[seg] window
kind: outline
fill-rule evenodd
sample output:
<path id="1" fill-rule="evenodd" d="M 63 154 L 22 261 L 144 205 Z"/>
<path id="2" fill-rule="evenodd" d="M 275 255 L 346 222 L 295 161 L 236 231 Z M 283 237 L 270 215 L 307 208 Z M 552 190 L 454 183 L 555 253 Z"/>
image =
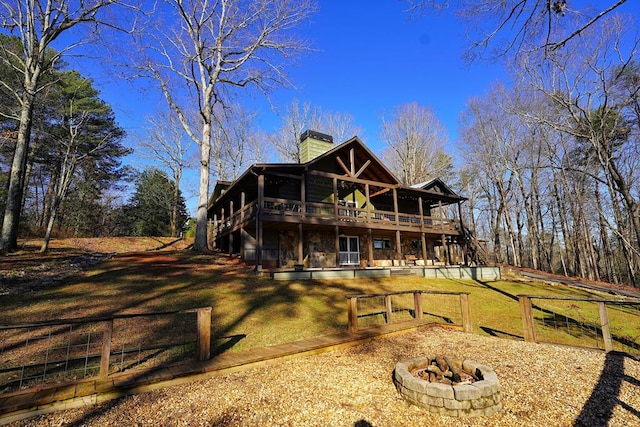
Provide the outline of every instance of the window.
<path id="1" fill-rule="evenodd" d="M 374 239 L 373 243 L 374 249 L 390 249 L 392 248 L 390 239 Z"/>

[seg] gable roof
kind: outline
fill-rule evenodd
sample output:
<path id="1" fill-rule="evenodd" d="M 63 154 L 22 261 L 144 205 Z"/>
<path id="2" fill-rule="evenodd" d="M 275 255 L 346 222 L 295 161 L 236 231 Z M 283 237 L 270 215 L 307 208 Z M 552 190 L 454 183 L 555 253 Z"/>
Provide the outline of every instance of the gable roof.
<path id="1" fill-rule="evenodd" d="M 209 200 L 209 208 L 220 200 L 226 198 L 225 194 L 235 188 L 246 186 L 256 178 L 258 174 L 285 173 L 296 175 L 311 170 L 345 176 L 345 179 L 356 179 L 373 183 L 384 183 L 386 188 L 377 194 L 385 193 L 391 188 L 396 188 L 402 192 L 425 196 L 450 203 L 454 203 L 467 199 L 458 195 L 439 178 L 409 186 L 402 183 L 358 137 L 354 137 L 334 147 L 323 154 L 305 163 L 261 163 L 252 165 L 233 182 L 225 181 L 219 181 L 216 185 L 213 193 Z"/>
<path id="2" fill-rule="evenodd" d="M 393 185 L 402 185 L 398 179 L 365 145 L 357 136 L 355 136 L 321 155 L 304 164 L 305 169 L 315 169 L 361 179 L 380 182 Z"/>
<path id="3" fill-rule="evenodd" d="M 449 195 L 456 196 L 456 193 L 439 178 L 435 178 L 427 181 L 409 186 L 412 188 L 421 189 L 433 192 L 434 193 L 439 193 L 445 195 Z"/>

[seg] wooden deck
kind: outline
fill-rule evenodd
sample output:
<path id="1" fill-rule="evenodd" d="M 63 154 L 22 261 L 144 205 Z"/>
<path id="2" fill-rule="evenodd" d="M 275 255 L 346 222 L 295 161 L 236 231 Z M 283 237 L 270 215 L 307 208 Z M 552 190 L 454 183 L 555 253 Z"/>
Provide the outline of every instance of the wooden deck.
<path id="1" fill-rule="evenodd" d="M 384 336 L 414 331 L 432 323 L 421 321 L 410 321 L 372 328 L 351 333 L 345 332 L 311 338 L 303 340 L 239 352 L 227 352 L 214 357 L 207 361 L 167 366 L 153 369 L 113 375 L 103 380 L 96 378 L 74 383 L 8 393 L 0 394 L 0 425 L 50 412 L 90 405 L 132 394 L 142 393 L 162 388 L 260 366 L 298 357 L 303 357 L 349 347 Z"/>

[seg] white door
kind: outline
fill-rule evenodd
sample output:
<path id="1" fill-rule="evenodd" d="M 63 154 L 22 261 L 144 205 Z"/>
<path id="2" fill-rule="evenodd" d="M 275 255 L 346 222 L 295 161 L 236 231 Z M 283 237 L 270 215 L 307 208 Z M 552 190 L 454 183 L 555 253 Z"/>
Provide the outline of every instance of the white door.
<path id="1" fill-rule="evenodd" d="M 351 236 L 339 236 L 339 259 L 340 265 L 359 265 L 360 261 L 359 246 L 359 238 Z"/>

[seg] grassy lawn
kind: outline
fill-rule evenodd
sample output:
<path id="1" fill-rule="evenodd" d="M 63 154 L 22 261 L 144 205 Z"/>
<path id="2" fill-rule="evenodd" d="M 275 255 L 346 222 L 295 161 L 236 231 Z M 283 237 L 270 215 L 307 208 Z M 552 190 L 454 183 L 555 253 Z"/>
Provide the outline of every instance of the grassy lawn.
<path id="1" fill-rule="evenodd" d="M 469 292 L 474 332 L 516 339 L 522 339 L 522 326 L 517 295 L 522 294 L 594 297 L 592 293 L 563 286 L 511 280 L 489 282 L 443 279 L 427 279 L 410 276 L 388 278 L 310 281 L 273 281 L 266 275 L 259 276 L 243 264 L 226 256 L 198 255 L 183 251 L 120 254 L 90 268 L 82 275 L 26 292 L 11 292 L 0 297 L 3 309 L 0 324 L 11 324 L 43 320 L 185 309 L 209 306 L 213 308 L 212 318 L 213 340 L 233 351 L 243 350 L 347 330 L 347 295 L 391 292 L 416 289 Z M 616 322 L 626 329 L 621 332 L 633 337 L 638 327 L 638 312 L 636 306 L 630 310 L 616 310 Z M 549 310 L 560 313 L 568 312 L 572 316 L 597 316 L 597 306 L 592 314 L 575 314 L 575 307 L 545 302 Z M 584 338 L 565 334 L 567 343 Z M 171 333 L 165 324 L 156 334 Z M 425 310 L 429 311 L 429 297 L 425 295 Z"/>

